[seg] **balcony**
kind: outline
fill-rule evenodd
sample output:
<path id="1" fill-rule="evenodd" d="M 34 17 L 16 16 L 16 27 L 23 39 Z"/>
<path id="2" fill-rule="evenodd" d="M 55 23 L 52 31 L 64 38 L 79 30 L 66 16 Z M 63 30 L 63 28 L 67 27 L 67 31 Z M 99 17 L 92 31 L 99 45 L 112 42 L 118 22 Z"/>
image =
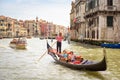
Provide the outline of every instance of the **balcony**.
<path id="1" fill-rule="evenodd" d="M 113 6 L 104 5 L 106 6 L 98 6 L 94 8 L 87 11 L 86 10 L 85 17 L 86 17 L 92 14 L 99 12 L 104 12 L 102 11 L 109 12 L 117 12 L 115 11 L 119 12 L 120 12 L 120 11 L 117 6 L 113 5 Z"/>
<path id="2" fill-rule="evenodd" d="M 107 11 L 117 11 L 117 7 L 115 5 L 113 6 L 106 6 L 108 5 L 104 6 L 104 10 Z"/>

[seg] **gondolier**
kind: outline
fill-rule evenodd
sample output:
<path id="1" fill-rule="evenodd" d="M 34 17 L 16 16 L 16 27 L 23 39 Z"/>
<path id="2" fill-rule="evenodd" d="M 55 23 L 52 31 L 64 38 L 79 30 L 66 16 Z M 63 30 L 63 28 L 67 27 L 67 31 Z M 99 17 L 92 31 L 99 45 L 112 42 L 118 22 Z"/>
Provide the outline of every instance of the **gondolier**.
<path id="1" fill-rule="evenodd" d="M 61 31 L 57 37 L 56 36 L 57 44 L 57 52 L 60 53 L 61 53 L 61 49 L 63 37 Z"/>

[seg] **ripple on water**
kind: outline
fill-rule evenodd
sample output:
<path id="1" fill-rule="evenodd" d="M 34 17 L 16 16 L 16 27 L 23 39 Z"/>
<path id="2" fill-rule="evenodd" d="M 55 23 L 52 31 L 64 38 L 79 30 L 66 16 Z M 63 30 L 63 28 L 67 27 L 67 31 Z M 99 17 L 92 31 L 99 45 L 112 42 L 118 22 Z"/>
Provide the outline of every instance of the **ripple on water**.
<path id="1" fill-rule="evenodd" d="M 54 63 L 54 60 L 48 55 L 47 54 L 38 61 L 38 60 L 46 50 L 46 42 L 45 40 L 41 40 L 37 38 L 32 38 L 34 39 L 27 40 L 28 44 L 28 46 L 27 50 L 15 50 L 11 48 L 8 47 L 8 45 L 11 39 L 4 39 L 4 41 L 0 41 L 0 44 L 5 46 L 1 48 L 0 46 L 0 79 L 3 80 L 119 80 L 120 78 L 120 67 L 119 69 L 120 63 L 120 50 L 118 49 L 106 49 L 107 55 L 107 66 L 108 66 L 106 71 L 90 72 L 92 71 L 83 71 L 73 70 L 71 69 L 58 64 Z M 98 60 L 102 59 L 103 52 L 102 51 L 103 49 L 99 47 L 89 45 L 85 44 L 80 44 L 72 42 L 71 42 L 70 46 L 67 42 L 63 42 L 63 46 L 62 49 L 67 49 L 72 50 L 78 55 L 82 55 L 84 58 L 92 60 Z M 50 40 L 47 41 L 51 44 Z M 56 48 L 56 45 L 54 45 L 54 48 Z"/>

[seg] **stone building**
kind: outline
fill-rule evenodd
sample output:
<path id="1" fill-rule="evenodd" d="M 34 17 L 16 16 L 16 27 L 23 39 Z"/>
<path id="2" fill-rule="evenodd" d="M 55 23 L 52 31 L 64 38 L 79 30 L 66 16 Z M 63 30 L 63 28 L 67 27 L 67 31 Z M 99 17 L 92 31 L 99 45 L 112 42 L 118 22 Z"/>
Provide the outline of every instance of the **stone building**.
<path id="1" fill-rule="evenodd" d="M 75 24 L 76 20 L 75 15 L 75 3 L 76 2 L 72 1 L 71 6 L 70 19 L 70 29 L 71 35 L 71 39 L 76 39 L 77 37 L 77 33 Z"/>
<path id="2" fill-rule="evenodd" d="M 2 37 L 6 37 L 6 33 L 8 32 L 6 32 L 7 26 L 7 18 L 4 16 L 0 16 L 0 35 L 2 35 Z"/>
<path id="3" fill-rule="evenodd" d="M 53 23 L 52 22 L 48 22 L 47 25 L 48 30 L 47 28 L 48 32 L 48 34 L 49 38 L 50 38 L 54 37 L 55 31 L 55 27 Z"/>
<path id="4" fill-rule="evenodd" d="M 20 34 L 20 30 L 21 28 L 17 19 L 13 19 L 13 24 L 12 29 L 13 33 L 12 31 L 13 35 L 13 37 L 17 37 L 22 36 Z"/>
<path id="5" fill-rule="evenodd" d="M 86 0 L 86 8 L 85 17 L 84 15 L 86 22 L 86 29 L 85 36 L 86 34 L 85 38 L 87 39 L 98 40 L 113 41 L 120 42 L 120 0 Z"/>
<path id="6" fill-rule="evenodd" d="M 47 21 L 45 20 L 40 19 L 40 21 L 39 19 L 41 31 L 40 36 L 45 36 L 43 37 L 47 36 Z"/>
<path id="7" fill-rule="evenodd" d="M 23 20 L 19 20 L 20 31 L 19 34 L 21 36 L 25 36 L 23 37 L 27 36 L 27 28 L 25 28 L 24 23 L 24 21 Z"/>
<path id="8" fill-rule="evenodd" d="M 57 33 L 62 32 L 64 35 L 65 30 L 64 29 L 65 27 L 60 25 L 52 24 L 54 23 L 50 22 L 40 19 L 39 21 L 37 16 L 36 19 L 37 20 L 24 20 L 26 21 L 21 20 L 17 21 L 19 20 L 8 17 L 4 16 L 0 16 L 0 36 L 8 38 L 8 37 L 10 38 L 14 37 L 27 36 L 32 36 L 36 37 L 41 36 L 49 37 L 53 36 L 55 37 Z"/>
<path id="9" fill-rule="evenodd" d="M 71 32 L 74 34 L 71 34 L 71 38 L 76 39 L 83 39 L 85 36 L 85 25 L 86 27 L 85 22 L 84 16 L 85 12 L 85 4 L 86 0 L 75 0 L 75 2 L 72 1 L 71 6 L 72 6 L 70 16 L 70 26 Z"/>
<path id="10" fill-rule="evenodd" d="M 4 37 L 13 37 L 13 20 L 15 20 L 9 17 L 1 16 L 0 17 L 0 35 L 2 35 Z"/>
<path id="11" fill-rule="evenodd" d="M 29 36 L 33 36 L 34 34 L 34 26 L 33 25 L 35 24 L 35 20 L 25 20 L 24 22 L 24 26 L 27 30 L 27 35 Z"/>
<path id="12" fill-rule="evenodd" d="M 75 4 L 76 14 L 75 19 L 76 17 L 75 27 L 76 25 L 77 29 L 76 27 L 78 34 L 77 37 L 78 35 L 78 39 L 82 39 L 85 38 L 85 21 L 84 17 L 85 11 L 85 1 L 87 0 L 75 0 Z"/>

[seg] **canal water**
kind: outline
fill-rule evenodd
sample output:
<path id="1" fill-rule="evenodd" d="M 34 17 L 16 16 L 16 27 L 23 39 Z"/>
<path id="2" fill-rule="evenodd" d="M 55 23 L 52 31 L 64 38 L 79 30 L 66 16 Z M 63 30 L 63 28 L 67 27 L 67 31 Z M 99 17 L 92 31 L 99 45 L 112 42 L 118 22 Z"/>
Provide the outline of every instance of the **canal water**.
<path id="1" fill-rule="evenodd" d="M 42 56 L 46 50 L 46 40 L 41 40 L 38 38 L 33 38 L 31 39 L 27 39 L 27 49 L 25 50 L 19 50 L 13 49 L 9 47 L 9 42 L 13 39 L 0 39 L 0 80 L 120 80 L 120 49 L 106 49 L 107 55 L 107 70 L 105 71 L 94 71 L 96 72 L 88 71 L 82 71 L 74 70 L 70 69 L 58 64 L 55 64 L 54 61 L 51 56 L 47 55 L 48 54 L 44 55 L 39 61 L 40 56 Z M 72 44 L 69 44 L 65 41 L 63 41 L 62 49 L 66 49 L 71 50 L 77 55 L 81 55 L 83 57 L 87 59 L 94 60 L 100 61 L 103 57 L 103 48 L 96 46 L 84 44 L 73 42 L 70 43 Z M 52 44 L 51 40 L 48 40 L 49 44 Z M 56 46 L 57 45 L 52 46 L 55 48 Z M 56 40 L 53 40 L 53 44 L 55 41 Z"/>

